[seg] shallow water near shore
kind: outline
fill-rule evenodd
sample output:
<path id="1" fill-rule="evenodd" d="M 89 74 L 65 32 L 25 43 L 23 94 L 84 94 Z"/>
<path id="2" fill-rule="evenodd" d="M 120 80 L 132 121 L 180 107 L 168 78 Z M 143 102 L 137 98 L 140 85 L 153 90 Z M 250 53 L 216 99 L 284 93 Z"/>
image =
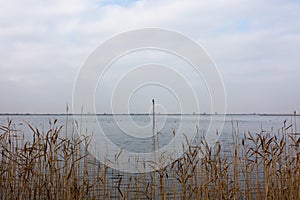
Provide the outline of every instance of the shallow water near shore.
<path id="1" fill-rule="evenodd" d="M 118 159 L 118 166 L 121 165 L 128 172 L 146 172 L 151 169 L 143 169 L 144 162 L 153 162 L 154 158 L 152 152 L 159 149 L 164 153 L 168 152 L 170 157 L 173 159 L 180 157 L 184 152 L 182 145 L 187 143 L 186 138 L 190 141 L 199 142 L 204 135 L 208 141 L 209 136 L 212 136 L 211 146 L 217 142 L 222 145 L 222 153 L 227 153 L 232 154 L 233 139 L 232 135 L 234 132 L 236 139 L 240 142 L 244 135 L 249 132 L 253 134 L 260 133 L 266 131 L 270 132 L 274 134 L 281 130 L 285 122 L 286 126 L 293 124 L 292 128 L 290 132 L 294 132 L 295 122 L 299 121 L 300 116 L 273 116 L 251 115 L 161 115 L 155 116 L 156 127 L 155 131 L 156 135 L 155 142 L 153 136 L 153 130 L 152 115 L 78 115 L 74 116 L 68 115 L 12 115 L 8 116 L 2 115 L 0 118 L 0 126 L 8 124 L 8 120 L 12 120 L 14 129 L 18 130 L 18 134 L 23 135 L 26 141 L 31 141 L 32 131 L 28 125 L 38 129 L 42 133 L 48 130 L 56 119 L 57 123 L 62 126 L 60 133 L 62 137 L 67 137 L 71 138 L 78 135 L 89 136 L 94 143 L 89 148 L 89 153 L 102 163 L 108 163 L 104 160 L 114 160 L 116 155 L 122 151 L 121 155 Z M 213 127 L 209 130 L 209 125 L 214 119 L 218 127 Z M 110 167 L 117 169 L 117 165 L 110 165 Z M 296 124 L 298 130 L 300 130 L 300 123 Z M 136 166 L 139 159 L 140 166 Z M 176 133 L 176 139 L 173 138 Z M 156 156 L 160 156 L 159 152 Z"/>
<path id="2" fill-rule="evenodd" d="M 29 125 L 39 130 L 41 134 L 46 134 L 49 129 L 53 129 L 54 125 L 63 127 L 58 133 L 62 139 L 55 143 L 56 131 L 47 136 L 41 145 L 49 145 L 56 148 L 45 151 L 45 162 L 38 157 L 31 157 L 37 148 L 31 148 L 29 143 L 24 142 L 20 143 L 20 154 L 6 143 L 2 143 L 3 150 L 11 160 L 2 160 L 4 179 L 2 187 L 13 187 L 5 184 L 7 183 L 13 184 L 15 188 L 19 189 L 17 178 L 6 182 L 6 173 L 23 173 L 34 163 L 32 170 L 32 184 L 36 184 L 38 180 L 43 185 L 29 185 L 25 193 L 19 191 L 19 195 L 30 197 L 32 189 L 42 192 L 40 198 L 47 194 L 53 197 L 59 193 L 68 199 L 72 197 L 68 190 L 72 191 L 83 198 L 117 198 L 128 197 L 146 199 L 165 197 L 170 199 L 193 197 L 206 197 L 212 192 L 211 199 L 223 193 L 229 197 L 235 196 L 242 199 L 261 198 L 270 193 L 270 184 L 283 184 L 275 186 L 284 190 L 280 194 L 274 193 L 275 196 L 285 195 L 286 187 L 291 187 L 290 181 L 298 181 L 298 147 L 291 151 L 296 143 L 288 142 L 288 136 L 300 128 L 290 124 L 297 123 L 299 117 L 289 116 L 230 115 L 226 116 L 223 128 L 218 130 L 217 145 L 211 149 L 200 149 L 197 143 L 207 132 L 211 116 L 178 115 L 162 116 L 156 116 L 157 147 L 167 146 L 174 138 L 174 133 L 190 135 L 195 143 L 191 143 L 191 148 L 187 148 L 185 154 L 182 152 L 164 167 L 155 167 L 155 173 L 130 173 L 135 171 L 135 165 L 140 161 L 134 160 L 125 171 L 125 163 L 118 163 L 118 168 L 111 168 L 104 165 L 91 154 L 87 155 L 84 147 L 76 145 L 77 141 L 73 139 L 74 145 L 70 145 L 63 138 L 75 138 L 77 132 L 98 134 L 99 126 L 105 131 L 105 137 L 123 149 L 137 153 L 153 151 L 152 125 L 151 116 L 145 115 L 95 116 L 87 115 L 77 116 L 75 122 L 73 116 L 51 115 L 14 115 L 14 116 L 0 116 L 0 126 L 7 126 L 9 120 L 12 120 L 11 129 L 17 135 L 26 140 L 31 141 L 34 134 Z M 112 163 L 117 152 L 108 152 L 106 146 L 100 148 Z M 188 142 L 183 140 L 171 146 L 170 151 L 176 151 L 182 149 L 182 144 Z M 291 175 L 285 168 L 289 162 L 291 170 L 295 170 L 295 179 L 285 182 Z M 7 162 L 15 165 L 11 172 L 6 166 Z M 78 185 L 79 189 L 70 187 L 70 183 Z M 215 116 L 213 120 L 223 120 L 221 116 Z M 24 165 L 19 163 L 24 161 L 24 157 L 29 156 Z M 71 150 L 70 156 L 61 154 Z M 282 131 L 286 132 L 287 136 L 283 136 Z M 249 140 L 244 147 L 245 139 Z M 62 185 L 54 180 L 60 180 Z M 284 151 L 283 155 L 277 151 Z M 53 178 L 48 179 L 46 174 Z M 79 148 L 78 152 L 72 150 Z M 137 128 L 142 128 L 140 133 Z M 135 126 L 131 128 L 133 121 Z M 38 149 L 36 155 L 40 155 Z M 21 176 L 27 177 L 26 173 Z M 69 167 L 71 160 L 73 164 Z M 276 138 L 271 138 L 273 134 Z M 203 157 L 198 157 L 201 153 Z M 296 197 L 296 193 L 291 193 Z M 15 160 L 19 160 L 17 164 Z"/>

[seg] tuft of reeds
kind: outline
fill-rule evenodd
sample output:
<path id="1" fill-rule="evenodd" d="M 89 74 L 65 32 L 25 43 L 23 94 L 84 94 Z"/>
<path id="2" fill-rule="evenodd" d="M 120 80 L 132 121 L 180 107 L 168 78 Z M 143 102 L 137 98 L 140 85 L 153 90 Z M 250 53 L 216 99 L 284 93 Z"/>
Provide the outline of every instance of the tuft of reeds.
<path id="1" fill-rule="evenodd" d="M 284 123 L 283 127 L 276 132 L 263 130 L 255 134 L 248 132 L 241 135 L 233 126 L 232 139 L 232 151 L 226 153 L 222 151 L 222 144 L 218 141 L 214 147 L 210 147 L 203 138 L 198 141 L 186 140 L 183 146 L 188 148 L 181 157 L 171 161 L 172 164 L 165 167 L 157 167 L 155 171 L 151 173 L 132 174 L 112 169 L 100 163 L 90 155 L 87 149 L 89 142 L 89 137 L 68 136 L 62 133 L 62 128 L 55 119 L 54 122 L 50 122 L 50 127 L 48 131 L 42 132 L 28 124 L 32 133 L 25 133 L 15 130 L 12 121 L 8 121 L 7 126 L 0 127 L 0 199 L 7 199 L 300 199 L 300 139 L 298 134 L 292 130 L 293 126 Z M 172 158 L 160 157 L 157 161 L 157 166 Z M 33 136 L 30 140 L 26 140 L 25 134 Z"/>

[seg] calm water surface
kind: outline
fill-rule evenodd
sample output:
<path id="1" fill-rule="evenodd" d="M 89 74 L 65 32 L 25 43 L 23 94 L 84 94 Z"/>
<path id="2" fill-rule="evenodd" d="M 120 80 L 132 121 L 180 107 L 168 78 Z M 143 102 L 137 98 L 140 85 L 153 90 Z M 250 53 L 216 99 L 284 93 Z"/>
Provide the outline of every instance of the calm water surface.
<path id="1" fill-rule="evenodd" d="M 57 119 L 59 125 L 63 125 L 62 133 L 66 133 L 65 127 L 68 119 L 68 135 L 74 134 L 74 121 L 77 121 L 78 132 L 90 135 L 101 140 L 103 136 L 99 132 L 101 129 L 105 134 L 106 138 L 114 144 L 125 150 L 138 153 L 152 151 L 153 145 L 152 116 L 146 115 L 123 115 L 113 116 L 109 115 L 91 116 L 76 116 L 74 119 L 72 116 L 52 115 L 14 115 L 6 116 L 2 115 L 0 118 L 0 125 L 7 125 L 9 119 L 11 119 L 15 128 L 26 135 L 30 135 L 31 131 L 28 126 L 27 123 L 43 131 L 47 131 L 50 127 L 49 121 L 53 121 Z M 282 127 L 285 120 L 287 125 L 294 123 L 295 117 L 291 116 L 270 116 L 248 115 L 227 115 L 225 118 L 223 129 L 220 128 L 223 120 L 221 116 L 214 116 L 212 120 L 210 115 L 203 115 L 199 116 L 191 115 L 171 115 L 167 116 L 156 116 L 155 132 L 158 133 L 159 145 L 162 147 L 168 145 L 174 137 L 174 134 L 184 134 L 192 138 L 209 134 L 208 132 L 219 132 L 219 140 L 223 146 L 230 146 L 232 139 L 232 131 L 235 130 L 238 135 L 242 137 L 244 133 L 250 132 L 253 133 L 258 133 L 263 130 L 277 132 Z M 211 120 L 219 121 L 219 126 L 208 129 Z M 300 117 L 296 116 L 297 125 L 297 129 L 300 130 Z M 181 145 L 180 141 L 175 145 Z"/>

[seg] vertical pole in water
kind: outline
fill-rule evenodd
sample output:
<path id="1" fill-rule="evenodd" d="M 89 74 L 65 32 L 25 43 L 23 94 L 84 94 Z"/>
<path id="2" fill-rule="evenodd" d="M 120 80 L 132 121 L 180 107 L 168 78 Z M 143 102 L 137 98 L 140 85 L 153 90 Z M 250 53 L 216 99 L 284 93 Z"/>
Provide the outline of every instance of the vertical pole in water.
<path id="1" fill-rule="evenodd" d="M 156 141 L 155 126 L 155 101 L 156 100 L 152 99 L 152 105 L 153 109 L 152 113 L 153 117 L 152 115 L 153 125 L 152 130 L 153 134 L 153 138 L 154 150 L 153 148 L 154 152 L 154 162 L 156 162 L 155 154 L 156 148 Z"/>
<path id="2" fill-rule="evenodd" d="M 296 123 L 297 113 L 298 112 L 294 111 L 294 128 L 295 136 L 296 138 L 297 131 L 297 127 Z"/>
<path id="3" fill-rule="evenodd" d="M 154 162 L 156 162 L 156 152 L 155 154 L 156 148 L 156 141 L 155 126 L 155 101 L 156 100 L 152 99 L 152 109 L 153 107 L 152 113 L 153 127 L 152 126 L 153 138 L 153 145 L 154 149 L 153 147 L 154 155 Z"/>
<path id="4" fill-rule="evenodd" d="M 152 99 L 153 113 L 153 127 L 152 132 L 153 130 L 153 137 L 155 137 L 155 101 L 156 100 Z"/>
<path id="5" fill-rule="evenodd" d="M 153 125 L 152 129 L 153 135 L 153 145 L 154 149 L 153 147 L 154 155 L 153 153 L 154 157 L 154 171 L 153 182 L 154 186 L 153 191 L 153 199 L 157 199 L 155 198 L 156 196 L 156 151 L 155 153 L 156 149 L 156 143 L 155 126 L 155 101 L 156 100 L 152 99 L 152 104 L 153 108 L 152 113 L 153 117 L 152 115 Z"/>

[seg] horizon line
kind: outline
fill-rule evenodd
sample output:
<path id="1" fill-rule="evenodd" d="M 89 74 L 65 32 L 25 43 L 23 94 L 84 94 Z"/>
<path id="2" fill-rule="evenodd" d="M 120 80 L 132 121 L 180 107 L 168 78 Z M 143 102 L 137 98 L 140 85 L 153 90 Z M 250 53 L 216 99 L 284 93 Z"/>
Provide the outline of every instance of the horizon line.
<path id="1" fill-rule="evenodd" d="M 70 116 L 74 115 L 75 116 L 79 115 L 86 116 L 104 116 L 123 115 L 152 115 L 152 113 L 92 113 L 94 114 L 90 113 L 0 113 L 0 116 L 18 116 L 16 115 L 23 116 L 29 115 L 33 116 L 34 115 L 39 116 L 37 115 L 44 116 L 68 116 L 66 115 Z M 268 116 L 300 116 L 300 114 L 294 113 L 258 113 L 252 112 L 254 113 L 164 113 L 166 114 L 158 113 L 154 114 L 157 115 L 162 115 L 160 116 L 169 115 L 186 115 L 194 116 L 201 115 L 199 116 L 211 115 L 249 115 Z"/>

